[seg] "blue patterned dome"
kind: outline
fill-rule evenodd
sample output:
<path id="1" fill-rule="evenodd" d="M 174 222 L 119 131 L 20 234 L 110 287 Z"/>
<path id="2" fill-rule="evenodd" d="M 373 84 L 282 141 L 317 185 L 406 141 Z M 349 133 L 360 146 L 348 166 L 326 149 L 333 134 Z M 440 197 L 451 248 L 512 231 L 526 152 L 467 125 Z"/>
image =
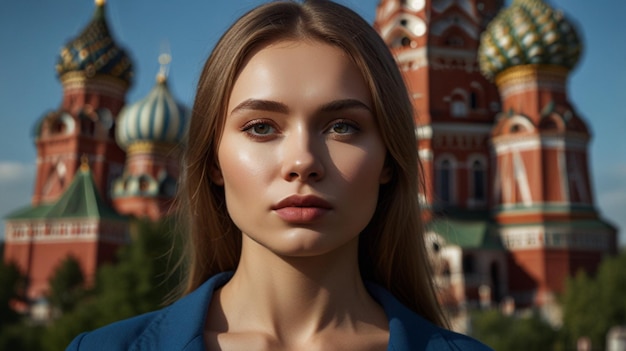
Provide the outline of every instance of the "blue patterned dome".
<path id="1" fill-rule="evenodd" d="M 131 85 L 133 73 L 131 60 L 124 50 L 117 46 L 112 37 L 109 30 L 105 15 L 105 0 L 98 0 L 96 10 L 92 19 L 79 36 L 72 40 L 62 49 L 57 61 L 56 70 L 61 79 L 65 74 L 73 72 L 82 72 L 88 77 L 92 77 L 96 75 L 105 75 L 114 77 L 122 80 L 127 85 Z"/>
<path id="2" fill-rule="evenodd" d="M 145 98 L 122 109 L 118 118 L 116 132 L 117 143 L 124 149 L 135 143 L 144 142 L 170 144 L 178 144 L 184 140 L 189 119 L 189 111 L 182 105 L 176 102 L 168 87 L 165 76 L 159 75 L 156 85 Z"/>
<path id="3" fill-rule="evenodd" d="M 508 68 L 519 65 L 534 64 L 556 65 L 571 70 L 578 61 L 582 50 L 582 46 L 573 24 L 567 21 L 561 12 L 553 9 L 541 0 L 514 0 L 510 7 L 501 11 L 489 25 L 482 35 L 478 55 L 479 64 L 483 75 L 490 79 Z"/>

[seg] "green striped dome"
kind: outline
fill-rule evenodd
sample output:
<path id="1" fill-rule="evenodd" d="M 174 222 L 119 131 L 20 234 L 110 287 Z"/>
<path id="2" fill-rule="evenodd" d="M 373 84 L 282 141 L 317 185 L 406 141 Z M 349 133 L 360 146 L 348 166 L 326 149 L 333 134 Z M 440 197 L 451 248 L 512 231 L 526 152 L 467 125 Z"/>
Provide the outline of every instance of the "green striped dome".
<path id="1" fill-rule="evenodd" d="M 147 142 L 177 144 L 183 141 L 187 132 L 187 127 L 190 115 L 189 109 L 177 102 L 167 86 L 167 82 L 164 76 L 159 75 L 155 86 L 146 97 L 130 105 L 125 106 L 121 111 L 118 118 L 116 130 L 116 139 L 119 146 L 126 150 L 131 145 L 138 142 Z"/>
<path id="2" fill-rule="evenodd" d="M 567 20 L 561 12 L 553 9 L 542 0 L 514 0 L 510 7 L 500 12 L 488 26 L 482 35 L 478 55 L 479 64 L 483 75 L 490 79 L 510 67 L 529 64 L 539 64 L 556 65 L 571 69 L 575 66 L 580 57 L 582 46 L 574 25 Z"/>

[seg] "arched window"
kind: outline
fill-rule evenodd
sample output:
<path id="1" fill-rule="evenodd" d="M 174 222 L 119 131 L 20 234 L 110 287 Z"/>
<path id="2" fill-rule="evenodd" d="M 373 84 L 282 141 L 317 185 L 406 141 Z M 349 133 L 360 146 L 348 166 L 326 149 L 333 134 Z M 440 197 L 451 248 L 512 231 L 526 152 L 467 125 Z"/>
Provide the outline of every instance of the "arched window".
<path id="1" fill-rule="evenodd" d="M 141 177 L 140 175 L 138 182 L 139 192 L 142 193 L 147 193 L 150 189 L 151 187 L 150 180 L 146 175 L 142 175 Z"/>
<path id="2" fill-rule="evenodd" d="M 471 184 L 473 199 L 478 202 L 484 202 L 486 198 L 486 170 L 484 164 L 478 160 L 476 160 L 472 163 L 471 170 Z"/>
<path id="3" fill-rule="evenodd" d="M 67 130 L 67 126 L 65 122 L 60 119 L 56 119 L 58 120 L 54 121 L 50 129 L 51 130 L 51 134 L 55 135 L 58 134 L 64 134 Z"/>
<path id="4" fill-rule="evenodd" d="M 468 98 L 467 94 L 463 91 L 454 91 L 451 97 L 450 104 L 450 113 L 452 117 L 466 117 L 468 114 Z"/>
<path id="5" fill-rule="evenodd" d="M 437 189 L 437 194 L 440 201 L 444 204 L 448 204 L 452 203 L 453 199 L 453 167 L 452 162 L 448 159 L 444 159 L 439 163 L 436 171 Z"/>
<path id="6" fill-rule="evenodd" d="M 476 92 L 473 92 L 473 90 L 470 94 L 470 108 L 472 109 L 476 109 L 478 106 L 478 100 Z"/>
<path id="7" fill-rule="evenodd" d="M 465 102 L 461 100 L 456 100 L 451 103 L 451 115 L 454 117 L 463 117 L 467 116 L 467 107 Z"/>

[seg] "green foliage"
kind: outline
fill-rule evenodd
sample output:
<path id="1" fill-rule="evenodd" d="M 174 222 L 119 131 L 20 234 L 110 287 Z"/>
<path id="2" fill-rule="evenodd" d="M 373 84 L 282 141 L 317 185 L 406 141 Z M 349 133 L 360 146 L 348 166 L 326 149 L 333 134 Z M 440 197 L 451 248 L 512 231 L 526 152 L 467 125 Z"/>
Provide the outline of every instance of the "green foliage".
<path id="1" fill-rule="evenodd" d="M 624 295 L 626 288 L 626 252 L 622 252 L 619 256 L 606 259 L 600 266 L 595 278 L 591 278 L 583 272 L 578 273 L 575 277 L 567 281 L 565 292 L 562 299 L 564 314 L 563 318 L 565 337 L 568 346 L 572 348 L 576 345 L 576 341 L 582 337 L 590 337 L 594 350 L 604 350 L 608 330 L 613 326 L 626 324 L 626 299 Z"/>
<path id="2" fill-rule="evenodd" d="M 15 264 L 7 264 L 0 260 L 0 350 L 20 350 L 25 351 L 36 350 L 40 350 L 39 336 L 41 329 L 21 323 L 21 316 L 11 308 L 11 301 L 23 301 L 24 285 L 25 279 Z"/>
<path id="3" fill-rule="evenodd" d="M 44 328 L 41 326 L 31 326 L 24 323 L 20 323 L 18 324 L 13 324 L 3 327 L 0 331 L 0 350 L 41 351 L 41 343 L 40 336 Z"/>
<path id="4" fill-rule="evenodd" d="M 521 351 L 534 350 L 553 350 L 557 346 L 558 334 L 548 323 L 544 321 L 536 314 L 525 317 L 518 317 L 506 316 L 495 310 L 488 310 L 473 314 L 473 336 L 491 347 L 495 350 Z"/>
<path id="5" fill-rule="evenodd" d="M 24 279 L 18 268 L 15 264 L 6 264 L 2 261 L 0 261 L 0 330 L 5 325 L 16 322 L 20 316 L 10 307 L 10 302 L 20 298 L 20 292 Z"/>
<path id="6" fill-rule="evenodd" d="M 178 256 L 178 251 L 172 247 L 173 225 L 169 220 L 156 223 L 144 221 L 134 223 L 133 242 L 118 251 L 118 263 L 103 265 L 98 271 L 95 285 L 75 307 L 70 313 L 66 313 L 47 329 L 43 336 L 43 350 L 57 350 L 64 349 L 72 339 L 82 332 L 94 329 L 113 322 L 158 309 L 163 306 L 164 297 L 178 285 L 179 274 L 167 275 Z"/>
<path id="7" fill-rule="evenodd" d="M 85 279 L 79 263 L 74 257 L 69 256 L 58 265 L 49 281 L 50 293 L 48 297 L 50 304 L 61 312 L 66 313 L 70 311 L 74 308 L 76 303 L 80 300 L 85 291 L 84 286 Z"/>

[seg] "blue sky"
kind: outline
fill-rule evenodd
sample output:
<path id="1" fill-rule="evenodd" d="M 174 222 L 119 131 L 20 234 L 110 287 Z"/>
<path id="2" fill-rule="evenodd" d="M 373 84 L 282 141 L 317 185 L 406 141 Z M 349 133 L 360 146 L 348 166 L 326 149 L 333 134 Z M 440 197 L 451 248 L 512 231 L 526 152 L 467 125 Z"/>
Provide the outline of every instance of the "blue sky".
<path id="1" fill-rule="evenodd" d="M 34 178 L 36 152 L 31 135 L 32 126 L 43 114 L 58 107 L 62 98 L 62 89 L 54 68 L 57 56 L 64 44 L 78 34 L 91 18 L 95 7 L 92 0 L 23 0 L 19 1 L 0 1 L 0 147 L 0 217 L 30 202 Z M 570 76 L 569 95 L 571 101 L 588 123 L 593 135 L 590 152 L 593 185 L 600 214 L 621 229 L 621 245 L 626 244 L 626 181 L 626 43 L 623 36 L 626 31 L 626 0 L 547 0 L 554 7 L 560 9 L 577 25 L 584 42 L 584 52 L 581 60 Z M 218 38 L 233 20 L 255 5 L 264 2 L 259 0 L 185 0 L 181 1 L 153 0 L 107 0 L 107 18 L 116 42 L 129 51 L 135 66 L 135 81 L 127 96 L 127 102 L 134 102 L 146 95 L 153 86 L 159 65 L 157 59 L 163 47 L 169 47 L 172 57 L 169 78 L 171 90 L 181 102 L 191 105 L 197 78 L 204 62 Z M 343 0 L 339 2 L 351 7 L 372 24 L 378 0 Z M 0 237 L 5 232 L 2 223 Z"/>

